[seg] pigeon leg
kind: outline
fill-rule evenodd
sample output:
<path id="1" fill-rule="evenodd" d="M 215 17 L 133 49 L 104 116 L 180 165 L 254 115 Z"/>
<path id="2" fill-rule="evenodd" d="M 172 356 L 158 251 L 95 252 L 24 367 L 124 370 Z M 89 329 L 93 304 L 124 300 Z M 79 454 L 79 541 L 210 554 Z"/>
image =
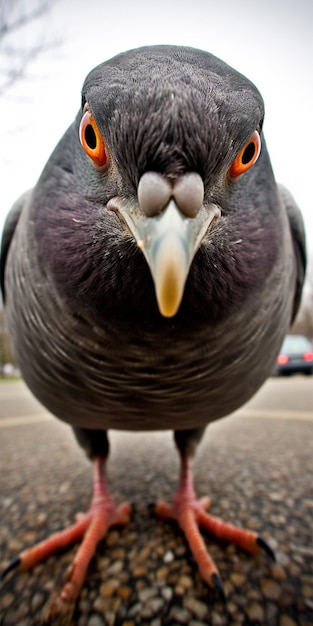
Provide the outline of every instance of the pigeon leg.
<path id="1" fill-rule="evenodd" d="M 54 534 L 46 540 L 23 552 L 11 562 L 3 573 L 2 578 L 12 569 L 16 567 L 21 571 L 29 569 L 45 559 L 59 549 L 63 549 L 72 543 L 81 540 L 81 543 L 73 562 L 67 570 L 63 587 L 61 591 L 50 606 L 49 619 L 55 615 L 72 611 L 84 581 L 88 566 L 96 550 L 97 545 L 105 536 L 110 526 L 121 525 L 128 523 L 130 512 L 130 506 L 127 502 L 117 507 L 108 489 L 105 476 L 105 459 L 97 457 L 93 461 L 94 478 L 93 483 L 93 495 L 89 511 L 85 514 L 81 514 L 77 522 L 63 531 Z"/>
<path id="2" fill-rule="evenodd" d="M 199 530 L 200 527 L 208 531 L 218 539 L 231 542 L 253 554 L 258 552 L 261 547 L 266 550 L 272 558 L 275 558 L 271 549 L 264 540 L 255 533 L 229 524 L 218 518 L 210 515 L 206 512 L 210 505 L 210 500 L 206 498 L 198 499 L 194 489 L 192 469 L 192 460 L 190 456 L 182 453 L 181 460 L 181 473 L 179 485 L 171 505 L 161 502 L 157 503 L 157 515 L 163 519 L 176 520 L 184 533 L 201 575 L 205 582 L 218 591 L 224 599 L 223 585 L 217 568 L 206 547 Z"/>

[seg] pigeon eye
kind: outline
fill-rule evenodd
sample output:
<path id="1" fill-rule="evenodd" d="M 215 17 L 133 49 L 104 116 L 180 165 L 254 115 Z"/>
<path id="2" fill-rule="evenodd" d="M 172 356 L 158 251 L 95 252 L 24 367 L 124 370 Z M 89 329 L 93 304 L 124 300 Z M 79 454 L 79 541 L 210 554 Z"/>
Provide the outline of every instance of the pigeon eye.
<path id="1" fill-rule="evenodd" d="M 228 171 L 229 177 L 232 179 L 236 179 L 253 166 L 257 160 L 259 156 L 261 147 L 261 140 L 258 131 L 254 131 L 254 132 L 249 141 L 247 142 L 233 162 Z"/>
<path id="2" fill-rule="evenodd" d="M 98 167 L 104 170 L 109 167 L 110 159 L 102 136 L 91 113 L 88 109 L 83 116 L 80 124 L 79 133 L 80 141 L 86 153 Z"/>

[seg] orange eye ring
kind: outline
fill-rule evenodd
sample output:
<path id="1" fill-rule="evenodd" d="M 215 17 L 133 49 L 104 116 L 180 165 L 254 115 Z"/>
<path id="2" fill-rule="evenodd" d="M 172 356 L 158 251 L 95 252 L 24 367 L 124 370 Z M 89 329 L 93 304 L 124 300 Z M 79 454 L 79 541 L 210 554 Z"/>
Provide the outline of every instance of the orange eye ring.
<path id="1" fill-rule="evenodd" d="M 228 174 L 231 179 L 236 179 L 248 170 L 254 165 L 258 158 L 260 153 L 261 147 L 261 141 L 260 136 L 257 130 L 255 130 L 251 137 L 242 149 L 233 162 L 228 171 Z"/>
<path id="2" fill-rule="evenodd" d="M 93 116 L 89 110 L 86 110 L 81 120 L 79 130 L 79 135 L 80 141 L 86 153 L 91 159 L 97 167 L 103 170 L 109 168 L 110 159 L 102 136 L 97 126 Z"/>

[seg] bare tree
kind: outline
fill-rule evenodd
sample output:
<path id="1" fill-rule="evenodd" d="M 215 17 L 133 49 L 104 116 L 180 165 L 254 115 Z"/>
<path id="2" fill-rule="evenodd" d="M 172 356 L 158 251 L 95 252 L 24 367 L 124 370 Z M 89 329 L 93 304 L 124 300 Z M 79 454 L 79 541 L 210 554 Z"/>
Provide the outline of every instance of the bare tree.
<path id="1" fill-rule="evenodd" d="M 28 67 L 31 61 L 35 59 L 39 54 L 51 47 L 53 43 L 46 40 L 38 27 L 40 24 L 40 19 L 47 14 L 55 0 L 0 0 L 0 95 L 2 95 L 19 79 L 25 76 Z"/>

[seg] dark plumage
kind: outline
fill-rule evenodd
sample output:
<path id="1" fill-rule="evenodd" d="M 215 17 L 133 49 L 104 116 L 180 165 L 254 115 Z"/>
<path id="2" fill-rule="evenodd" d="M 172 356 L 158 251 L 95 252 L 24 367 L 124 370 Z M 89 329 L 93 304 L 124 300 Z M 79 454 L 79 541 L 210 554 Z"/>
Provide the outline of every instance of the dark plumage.
<path id="1" fill-rule="evenodd" d="M 89 74 L 83 86 L 81 110 L 50 158 L 35 188 L 26 195 L 9 217 L 3 240 L 5 302 L 8 324 L 16 356 L 25 381 L 42 403 L 55 415 L 75 427 L 77 438 L 93 460 L 107 455 L 107 428 L 134 430 L 174 429 L 183 462 L 182 484 L 190 456 L 206 425 L 243 405 L 262 384 L 271 371 L 282 340 L 298 309 L 305 265 L 303 224 L 298 209 L 286 190 L 276 186 L 262 131 L 264 111 L 262 97 L 251 82 L 209 53 L 182 47 L 158 46 L 129 51 L 101 64 Z M 208 582 L 221 586 L 216 570 L 211 570 Z M 257 159 L 259 136 L 263 147 Z"/>

